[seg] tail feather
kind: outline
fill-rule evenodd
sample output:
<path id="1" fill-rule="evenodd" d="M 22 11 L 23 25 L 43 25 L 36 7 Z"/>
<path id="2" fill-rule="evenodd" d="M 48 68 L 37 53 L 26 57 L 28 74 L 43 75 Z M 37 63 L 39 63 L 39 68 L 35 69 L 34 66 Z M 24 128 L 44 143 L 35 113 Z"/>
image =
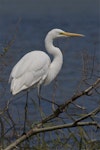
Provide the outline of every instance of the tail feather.
<path id="1" fill-rule="evenodd" d="M 14 96 L 15 95 L 21 91 L 25 89 L 27 89 L 27 87 L 23 84 L 22 83 L 21 81 L 20 83 L 20 79 L 15 79 L 13 78 L 11 82 L 11 92 Z"/>

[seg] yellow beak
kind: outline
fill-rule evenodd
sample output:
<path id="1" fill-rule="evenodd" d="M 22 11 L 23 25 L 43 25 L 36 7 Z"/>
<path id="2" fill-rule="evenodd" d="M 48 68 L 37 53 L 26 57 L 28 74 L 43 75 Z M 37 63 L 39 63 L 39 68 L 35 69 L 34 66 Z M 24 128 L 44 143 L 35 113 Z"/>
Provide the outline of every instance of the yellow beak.
<path id="1" fill-rule="evenodd" d="M 73 33 L 67 32 L 62 32 L 61 34 L 65 36 L 72 37 L 84 37 L 84 35 L 82 34 Z"/>

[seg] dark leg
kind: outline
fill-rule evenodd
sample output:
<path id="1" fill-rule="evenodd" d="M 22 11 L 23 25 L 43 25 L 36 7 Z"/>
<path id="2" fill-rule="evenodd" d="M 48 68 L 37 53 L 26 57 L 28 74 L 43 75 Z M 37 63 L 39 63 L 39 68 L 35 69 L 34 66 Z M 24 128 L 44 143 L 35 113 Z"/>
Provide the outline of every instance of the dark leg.
<path id="1" fill-rule="evenodd" d="M 24 118 L 25 116 L 24 121 L 24 129 L 23 134 L 27 133 L 26 132 L 26 126 L 27 114 L 28 102 L 28 90 L 27 92 L 26 101 L 24 109 L 25 110 L 25 114 Z"/>
<path id="2" fill-rule="evenodd" d="M 40 103 L 41 97 L 40 92 L 41 94 L 41 84 L 38 88 L 38 96 L 39 102 L 39 106 L 40 108 Z"/>
<path id="3" fill-rule="evenodd" d="M 41 94 L 40 96 L 41 90 L 41 84 L 38 88 L 38 96 L 39 104 L 39 108 L 41 120 L 43 119 L 43 111 L 41 105 Z"/>
<path id="4" fill-rule="evenodd" d="M 41 100 L 46 101 L 55 105 L 59 107 L 59 105 L 58 104 L 47 99 L 41 96 L 41 84 L 38 88 L 38 93 L 39 105 L 40 108 L 40 102 Z"/>

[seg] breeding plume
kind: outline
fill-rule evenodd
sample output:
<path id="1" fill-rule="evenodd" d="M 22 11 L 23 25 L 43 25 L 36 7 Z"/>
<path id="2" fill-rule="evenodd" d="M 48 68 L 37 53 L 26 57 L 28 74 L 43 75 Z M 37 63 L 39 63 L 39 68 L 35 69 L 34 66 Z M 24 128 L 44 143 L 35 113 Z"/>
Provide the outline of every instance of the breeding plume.
<path id="1" fill-rule="evenodd" d="M 52 63 L 50 59 L 50 58 L 45 52 L 37 50 L 33 51 L 30 52 L 23 56 L 14 67 L 11 72 L 9 80 L 11 83 L 11 91 L 13 95 L 14 95 L 24 90 L 26 90 L 32 87 L 37 87 L 38 89 L 38 95 L 40 90 L 41 85 L 46 85 L 53 81 L 61 69 L 63 62 L 63 57 L 62 53 L 59 48 L 54 46 L 53 44 L 53 40 L 56 38 L 61 37 L 82 37 L 85 35 L 79 34 L 66 32 L 60 29 L 54 29 L 49 32 L 48 33 L 45 39 L 45 47 L 48 53 L 54 56 Z"/>

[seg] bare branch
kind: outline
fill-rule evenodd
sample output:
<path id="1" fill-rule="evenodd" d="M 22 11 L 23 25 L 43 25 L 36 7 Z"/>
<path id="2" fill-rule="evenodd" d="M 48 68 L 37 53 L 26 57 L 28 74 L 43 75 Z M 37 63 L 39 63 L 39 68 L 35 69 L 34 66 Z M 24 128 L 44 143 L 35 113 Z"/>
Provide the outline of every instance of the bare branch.
<path id="1" fill-rule="evenodd" d="M 43 128 L 37 128 L 37 127 L 32 129 L 26 134 L 22 136 L 10 145 L 6 148 L 3 150 L 11 150 L 11 149 L 16 147 L 19 143 L 23 142 L 23 141 L 31 136 L 36 134 L 39 133 L 52 131 L 60 129 L 69 128 L 75 127 L 78 126 L 88 126 L 93 125 L 94 126 L 98 126 L 96 122 L 79 122 L 76 124 L 72 123 L 66 124 L 55 126 Z"/>
<path id="2" fill-rule="evenodd" d="M 68 124 L 61 125 L 57 126 L 47 127 L 48 128 L 43 128 L 43 124 L 48 123 L 46 122 L 50 121 L 55 118 L 59 116 L 59 114 L 64 112 L 65 108 L 74 101 L 79 98 L 85 95 L 89 95 L 90 92 L 98 86 L 99 83 L 100 85 L 100 78 L 98 78 L 96 82 L 92 85 L 83 91 L 75 95 L 70 99 L 65 102 L 64 104 L 60 105 L 59 106 L 53 113 L 45 118 L 34 127 L 30 130 L 24 135 L 23 135 L 14 142 L 11 144 L 6 148 L 4 149 L 7 150 L 11 150 L 11 149 L 16 147 L 19 144 L 31 136 L 41 132 L 45 132 L 59 129 L 64 128 L 69 128 L 79 126 L 94 125 L 98 127 L 99 129 L 100 127 L 100 125 L 97 124 L 97 122 L 79 122 L 93 115 L 95 115 L 100 112 L 100 106 L 91 112 L 78 119 L 72 123 Z"/>

